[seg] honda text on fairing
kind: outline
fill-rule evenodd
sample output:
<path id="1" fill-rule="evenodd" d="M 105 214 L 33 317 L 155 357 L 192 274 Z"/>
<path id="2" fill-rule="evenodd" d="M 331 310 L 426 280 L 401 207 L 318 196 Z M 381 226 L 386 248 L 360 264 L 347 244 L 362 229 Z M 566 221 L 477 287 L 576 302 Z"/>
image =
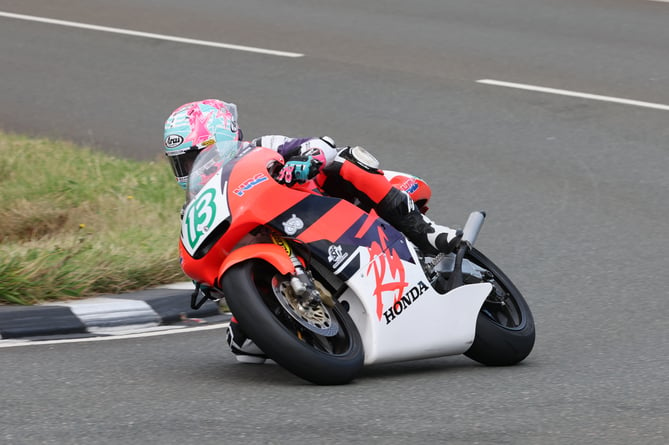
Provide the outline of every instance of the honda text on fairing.
<path id="1" fill-rule="evenodd" d="M 284 160 L 275 150 L 237 144 L 238 155 L 229 160 L 219 143 L 202 152 L 195 161 L 188 185 L 189 202 L 184 212 L 180 243 L 181 267 L 192 279 L 208 285 L 213 291 L 200 298 L 224 298 L 243 329 L 269 358 L 301 378 L 319 384 L 340 384 L 352 381 L 365 365 L 461 354 L 487 365 L 511 365 L 520 362 L 531 352 L 535 337 L 534 322 L 529 307 L 516 287 L 497 266 L 472 246 L 485 219 L 485 213 L 473 211 L 463 229 L 464 235 L 455 254 L 425 255 L 402 234 L 372 211 L 368 212 L 346 200 L 325 196 L 313 180 L 288 188 L 274 179 Z M 385 171 L 392 184 L 408 193 L 424 212 L 432 193 L 427 183 L 411 175 Z M 202 304 L 194 296 L 192 305 Z"/>

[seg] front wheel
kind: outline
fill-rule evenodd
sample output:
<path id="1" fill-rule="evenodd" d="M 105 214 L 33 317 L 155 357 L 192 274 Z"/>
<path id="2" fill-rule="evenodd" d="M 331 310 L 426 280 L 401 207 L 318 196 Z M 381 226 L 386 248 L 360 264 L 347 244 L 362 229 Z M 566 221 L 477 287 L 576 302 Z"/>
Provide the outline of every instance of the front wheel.
<path id="1" fill-rule="evenodd" d="M 521 293 L 506 275 L 490 260 L 480 252 L 472 248 L 465 258 L 479 267 L 475 268 L 481 276 L 480 281 L 486 281 L 493 284 L 493 291 L 484 303 L 478 316 L 474 343 L 465 355 L 474 360 L 485 365 L 498 366 L 513 365 L 523 360 L 531 353 L 535 340 L 535 329 L 533 317 L 528 305 Z"/>
<path id="2" fill-rule="evenodd" d="M 290 299 L 289 295 L 276 294 L 286 287 L 280 285 L 286 278 L 269 264 L 259 260 L 249 260 L 231 267 L 223 277 L 221 286 L 230 308 L 246 334 L 274 361 L 296 375 L 308 381 L 323 385 L 344 384 L 354 379 L 364 364 L 364 355 L 361 338 L 355 325 L 343 306 L 338 302 L 331 308 L 323 306 L 309 316 L 299 319 L 286 301 Z M 336 333 L 332 334 L 327 326 L 337 326 Z M 315 324 L 311 329 L 309 323 Z"/>

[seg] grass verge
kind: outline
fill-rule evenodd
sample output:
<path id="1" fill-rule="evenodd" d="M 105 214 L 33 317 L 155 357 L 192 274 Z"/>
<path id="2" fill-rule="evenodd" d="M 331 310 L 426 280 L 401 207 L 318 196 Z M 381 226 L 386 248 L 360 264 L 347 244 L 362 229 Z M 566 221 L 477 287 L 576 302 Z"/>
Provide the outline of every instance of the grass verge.
<path id="1" fill-rule="evenodd" d="M 143 289 L 164 283 L 187 280 L 178 263 L 179 210 L 183 200 L 183 192 L 176 184 L 166 161 L 140 162 L 116 158 L 66 142 L 30 138 L 0 132 L 0 304 L 33 304 L 48 301 Z"/>

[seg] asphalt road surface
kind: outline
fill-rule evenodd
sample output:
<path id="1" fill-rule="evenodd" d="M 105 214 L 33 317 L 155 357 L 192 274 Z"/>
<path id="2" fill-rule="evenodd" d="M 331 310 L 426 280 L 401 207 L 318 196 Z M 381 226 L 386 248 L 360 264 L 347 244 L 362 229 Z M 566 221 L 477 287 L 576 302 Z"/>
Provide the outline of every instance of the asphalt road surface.
<path id="1" fill-rule="evenodd" d="M 471 210 L 485 209 L 489 216 L 477 243 L 521 288 L 535 315 L 537 340 L 534 351 L 521 366 L 486 369 L 461 356 L 370 368 L 350 386 L 330 388 L 307 385 L 274 365 L 252 367 L 236 364 L 224 345 L 222 329 L 154 337 L 95 342 L 0 348 L 3 375 L 0 410 L 0 443 L 294 443 L 665 444 L 669 442 L 669 310 L 667 284 L 669 241 L 669 2 L 608 0 L 329 1 L 299 0 L 262 1 L 88 0 L 0 0 L 0 129 L 75 140 L 115 154 L 140 159 L 155 159 L 161 155 L 162 122 L 182 102 L 214 96 L 238 103 L 244 134 L 331 135 L 341 144 L 362 144 L 377 154 L 386 168 L 413 172 L 433 186 L 432 218 L 443 224 L 461 225 Z M 62 22 L 37 21 L 34 16 Z"/>

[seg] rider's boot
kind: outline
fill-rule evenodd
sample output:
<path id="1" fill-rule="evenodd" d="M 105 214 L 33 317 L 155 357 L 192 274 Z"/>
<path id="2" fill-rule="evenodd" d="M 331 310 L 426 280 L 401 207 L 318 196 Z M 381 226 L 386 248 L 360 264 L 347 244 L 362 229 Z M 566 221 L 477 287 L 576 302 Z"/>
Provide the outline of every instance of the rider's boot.
<path id="1" fill-rule="evenodd" d="M 436 254 L 440 253 L 450 253 L 455 251 L 462 237 L 462 231 L 435 224 L 420 212 L 409 195 L 393 187 L 390 191 L 376 207 L 377 213 L 396 228 L 406 235 L 408 239 L 426 253 Z"/>
<path id="2" fill-rule="evenodd" d="M 235 318 L 233 316 L 229 326 L 226 338 L 227 342 L 236 358 L 240 363 L 263 364 L 268 357 L 259 349 L 251 339 L 246 336 Z"/>

